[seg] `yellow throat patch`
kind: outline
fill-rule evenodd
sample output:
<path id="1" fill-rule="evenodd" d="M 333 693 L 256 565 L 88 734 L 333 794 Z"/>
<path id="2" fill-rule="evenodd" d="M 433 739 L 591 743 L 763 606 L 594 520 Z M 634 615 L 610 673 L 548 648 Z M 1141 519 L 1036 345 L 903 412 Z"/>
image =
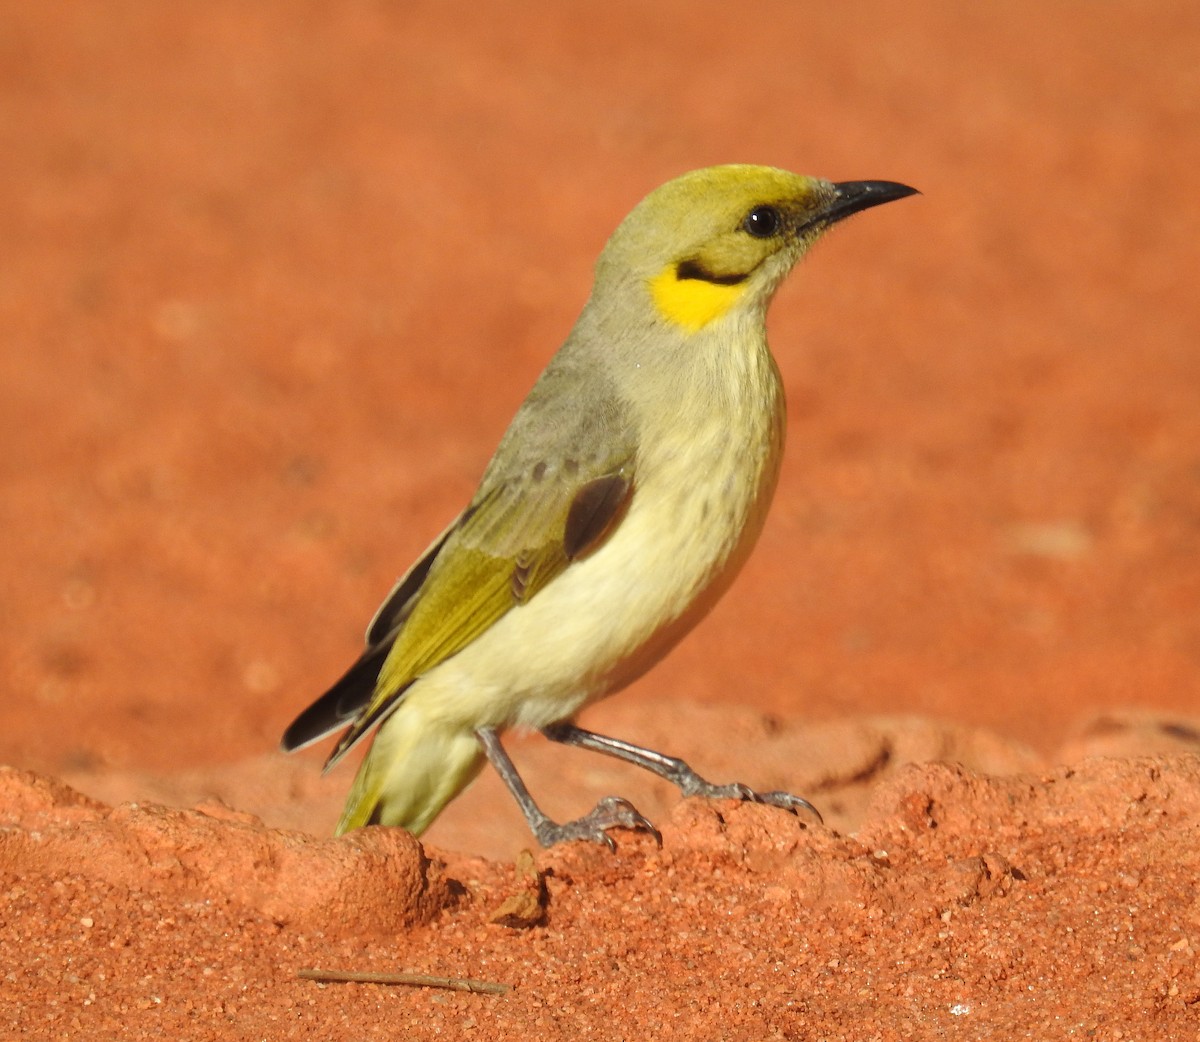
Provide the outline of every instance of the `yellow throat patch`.
<path id="1" fill-rule="evenodd" d="M 745 283 L 725 284 L 697 278 L 680 278 L 676 265 L 671 264 L 650 281 L 651 294 L 658 311 L 665 319 L 682 327 L 691 332 L 696 332 L 731 309 L 746 289 Z"/>

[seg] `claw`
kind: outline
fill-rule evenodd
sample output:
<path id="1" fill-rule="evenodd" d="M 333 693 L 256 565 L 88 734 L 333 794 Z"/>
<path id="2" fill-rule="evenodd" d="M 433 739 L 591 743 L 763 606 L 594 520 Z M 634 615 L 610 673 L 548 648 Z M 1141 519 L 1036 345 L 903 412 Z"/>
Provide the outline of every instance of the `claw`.
<path id="1" fill-rule="evenodd" d="M 542 846 L 549 847 L 561 842 L 580 840 L 605 844 L 612 851 L 616 851 L 616 843 L 606 830 L 613 828 L 623 828 L 651 833 L 660 849 L 663 840 L 656 827 L 628 801 L 618 797 L 609 796 L 599 801 L 590 813 L 578 819 L 560 825 L 547 819 L 538 823 L 534 830 L 537 839 Z"/>
<path id="2" fill-rule="evenodd" d="M 819 824 L 823 824 L 823 818 L 819 811 L 806 799 L 784 791 L 778 790 L 760 794 L 752 793 L 751 798 L 755 801 L 785 810 L 797 816 L 802 812 L 812 817 Z"/>

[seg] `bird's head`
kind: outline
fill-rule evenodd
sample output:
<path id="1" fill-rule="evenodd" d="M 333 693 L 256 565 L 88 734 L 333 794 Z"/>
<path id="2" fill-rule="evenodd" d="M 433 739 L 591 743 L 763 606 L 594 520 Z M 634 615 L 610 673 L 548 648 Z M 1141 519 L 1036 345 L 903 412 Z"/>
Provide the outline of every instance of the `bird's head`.
<path id="1" fill-rule="evenodd" d="M 619 285 L 648 295 L 660 318 L 693 333 L 735 309 L 764 309 L 783 278 L 817 238 L 834 223 L 858 211 L 915 193 L 905 185 L 883 181 L 830 182 L 757 165 L 725 165 L 693 171 L 666 183 L 645 197 L 619 226 L 598 261 L 595 296 Z"/>

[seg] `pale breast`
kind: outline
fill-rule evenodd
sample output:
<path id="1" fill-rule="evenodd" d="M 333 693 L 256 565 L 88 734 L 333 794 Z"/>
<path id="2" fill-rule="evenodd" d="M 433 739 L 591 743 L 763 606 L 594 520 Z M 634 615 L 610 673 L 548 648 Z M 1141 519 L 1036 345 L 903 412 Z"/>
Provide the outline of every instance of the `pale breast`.
<path id="1" fill-rule="evenodd" d="M 676 416 L 638 454 L 633 499 L 622 522 L 600 549 L 574 563 L 529 602 L 511 610 L 476 641 L 416 683 L 408 698 L 438 704 L 438 714 L 477 721 L 484 708 L 495 726 L 542 727 L 570 716 L 585 704 L 616 691 L 650 668 L 709 611 L 733 580 L 759 536 L 777 480 L 784 439 L 783 397 L 775 365 L 763 348 L 751 379 L 739 378 L 706 398 L 691 396 L 689 416 Z"/>

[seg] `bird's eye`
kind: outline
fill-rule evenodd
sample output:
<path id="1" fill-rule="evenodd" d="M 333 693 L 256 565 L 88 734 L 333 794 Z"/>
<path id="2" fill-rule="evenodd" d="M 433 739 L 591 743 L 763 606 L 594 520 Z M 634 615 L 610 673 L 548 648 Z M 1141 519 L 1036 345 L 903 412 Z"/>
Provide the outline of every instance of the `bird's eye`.
<path id="1" fill-rule="evenodd" d="M 747 233 L 756 238 L 765 239 L 774 236 L 781 228 L 783 221 L 779 210 L 772 206 L 764 205 L 752 209 L 744 220 L 742 226 Z"/>

